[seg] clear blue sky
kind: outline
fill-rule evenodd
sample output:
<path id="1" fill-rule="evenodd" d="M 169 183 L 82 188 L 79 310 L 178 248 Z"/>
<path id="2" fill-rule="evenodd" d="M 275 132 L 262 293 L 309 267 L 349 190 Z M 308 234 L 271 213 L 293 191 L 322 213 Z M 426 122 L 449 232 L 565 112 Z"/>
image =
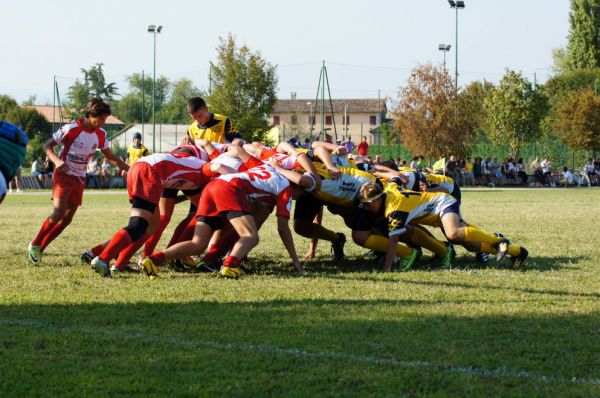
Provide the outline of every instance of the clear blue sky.
<path id="1" fill-rule="evenodd" d="M 146 30 L 148 24 L 160 24 L 165 27 L 157 39 L 157 74 L 173 79 L 188 77 L 200 88 L 208 87 L 208 62 L 215 59 L 218 37 L 232 33 L 237 40 L 260 52 L 271 63 L 278 66 L 280 98 L 289 98 L 290 91 L 297 91 L 299 99 L 315 97 L 322 59 L 326 61 L 333 98 L 377 98 L 379 88 L 382 96 L 396 96 L 397 88 L 405 84 L 410 69 L 420 63 L 442 63 L 442 54 L 438 49 L 438 43 L 451 43 L 452 49 L 447 56 L 448 68 L 454 73 L 455 41 L 455 14 L 446 0 L 326 1 L 223 0 L 216 2 L 177 0 L 107 0 L 100 2 L 65 0 L 46 1 L 20 0 L 4 2 L 1 13 L 0 48 L 3 54 L 0 64 L 0 93 L 12 96 L 21 101 L 36 94 L 38 103 L 52 102 L 52 76 L 57 75 L 62 96 L 77 77 L 81 78 L 80 70 L 99 62 L 104 63 L 107 80 L 116 82 L 121 92 L 128 91 L 123 76 L 143 70 L 152 73 L 153 38 Z M 463 83 L 484 78 L 496 82 L 507 68 L 522 71 L 531 81 L 536 72 L 538 81 L 546 81 L 552 62 L 551 50 L 567 43 L 569 0 L 465 0 L 466 8 L 459 11 L 459 81 Z"/>

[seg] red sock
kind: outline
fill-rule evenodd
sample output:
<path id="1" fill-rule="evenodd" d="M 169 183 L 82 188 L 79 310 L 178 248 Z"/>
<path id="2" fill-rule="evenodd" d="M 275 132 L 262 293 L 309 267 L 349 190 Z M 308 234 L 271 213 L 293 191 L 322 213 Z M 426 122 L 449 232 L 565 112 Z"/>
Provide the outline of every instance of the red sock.
<path id="1" fill-rule="evenodd" d="M 131 257 L 139 250 L 146 240 L 149 237 L 145 234 L 142 238 L 137 241 L 130 244 L 120 253 L 116 261 L 115 265 L 117 268 L 121 268 L 129 264 Z"/>
<path id="2" fill-rule="evenodd" d="M 36 237 L 31 244 L 33 245 L 31 246 L 40 246 L 44 237 L 59 223 L 52 223 L 48 217 L 44 222 Z"/>
<path id="3" fill-rule="evenodd" d="M 57 237 L 59 236 L 66 227 L 68 225 L 66 225 L 61 222 L 57 223 L 55 223 L 51 230 L 46 234 L 42 240 L 40 247 L 41 251 L 44 251 L 47 246 Z"/>
<path id="4" fill-rule="evenodd" d="M 158 266 L 162 265 L 165 261 L 165 256 L 163 252 L 161 251 L 157 252 L 156 252 L 149 257 L 156 266 Z"/>
<path id="5" fill-rule="evenodd" d="M 92 248 L 91 251 L 94 257 L 97 256 L 99 256 L 108 244 L 111 241 L 107 241 Z"/>
<path id="6" fill-rule="evenodd" d="M 176 228 L 167 246 L 168 247 L 170 247 L 175 244 L 181 241 L 178 239 L 180 238 L 182 234 L 186 229 L 192 220 L 194 220 L 194 228 L 195 226 L 195 218 L 193 217 L 187 217 L 181 221 Z"/>
<path id="7" fill-rule="evenodd" d="M 153 253 L 157 245 L 160 240 L 163 233 L 170 221 L 170 217 L 165 216 L 161 215 L 160 218 L 160 223 L 158 228 L 153 235 L 152 235 L 146 240 L 143 253 L 142 252 L 142 257 L 147 257 Z"/>
<path id="8" fill-rule="evenodd" d="M 239 236 L 234 229 L 228 229 L 221 237 L 216 243 L 211 246 L 207 254 L 202 258 L 206 262 L 213 262 L 227 253 L 232 247 L 239 238 Z"/>
<path id="9" fill-rule="evenodd" d="M 192 219 L 180 235 L 177 241 L 174 242 L 174 244 L 191 240 L 193 239 L 196 224 L 196 220 Z"/>
<path id="10" fill-rule="evenodd" d="M 230 268 L 235 268 L 239 267 L 241 260 L 234 256 L 229 256 L 225 258 L 223 265 Z"/>
<path id="11" fill-rule="evenodd" d="M 121 229 L 114 235 L 112 239 L 106 247 L 98 257 L 104 262 L 107 263 L 111 261 L 120 252 L 133 242 L 127 230 Z"/>

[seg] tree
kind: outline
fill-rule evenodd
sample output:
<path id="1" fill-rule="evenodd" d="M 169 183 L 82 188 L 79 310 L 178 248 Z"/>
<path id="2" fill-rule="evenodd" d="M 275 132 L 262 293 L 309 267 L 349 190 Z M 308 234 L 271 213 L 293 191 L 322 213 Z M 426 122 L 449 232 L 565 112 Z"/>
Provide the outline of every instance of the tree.
<path id="1" fill-rule="evenodd" d="M 600 151 L 600 96 L 596 95 L 592 89 L 588 88 L 577 91 L 571 92 L 562 104 L 557 108 L 557 118 L 554 128 L 556 133 L 563 142 L 573 149 L 577 150 L 581 149 L 596 152 Z"/>
<path id="2" fill-rule="evenodd" d="M 567 62 L 570 69 L 584 69 L 600 67 L 600 0 L 571 0 L 571 10 L 569 16 L 570 28 L 569 39 L 567 47 Z"/>
<path id="3" fill-rule="evenodd" d="M 161 110 L 160 119 L 163 123 L 187 123 L 191 120 L 187 110 L 187 102 L 192 97 L 204 95 L 199 89 L 194 86 L 191 80 L 183 78 L 175 82 L 171 85 L 172 89 L 169 95 L 169 99 Z"/>
<path id="4" fill-rule="evenodd" d="M 226 39 L 220 38 L 220 43 L 217 49 L 217 63 L 210 63 L 212 71 L 212 91 L 207 98 L 211 110 L 225 115 L 231 119 L 237 128 L 247 140 L 264 140 L 266 132 L 270 129 L 267 117 L 271 114 L 276 101 L 277 81 L 276 68 L 261 57 L 260 53 L 252 51 L 245 45 L 238 48 L 231 34 Z"/>
<path id="5" fill-rule="evenodd" d="M 122 97 L 119 101 L 115 102 L 113 112 L 118 118 L 127 123 L 138 123 L 142 122 L 142 101 L 144 104 L 144 122 L 148 123 L 152 121 L 152 75 L 145 75 L 143 79 L 141 73 L 135 73 L 126 77 L 130 91 Z M 163 103 L 168 96 L 171 84 L 168 78 L 161 76 L 156 80 L 156 101 L 155 106 L 157 114 L 157 122 L 161 121 L 159 113 L 163 107 Z"/>
<path id="6" fill-rule="evenodd" d="M 470 91 L 462 93 L 457 95 L 453 80 L 446 69 L 438 68 L 428 64 L 416 67 L 412 72 L 406 87 L 402 88 L 399 93 L 399 100 L 395 112 L 397 117 L 396 128 L 400 130 L 401 141 L 412 153 L 416 153 L 431 157 L 451 155 L 466 155 L 472 143 L 477 125 L 476 114 L 472 109 L 475 103 Z"/>
<path id="7" fill-rule="evenodd" d="M 547 112 L 547 101 L 545 96 L 540 92 L 532 87 L 531 83 L 519 73 L 508 70 L 501 80 L 497 88 L 494 88 L 484 101 L 484 106 L 486 117 L 485 125 L 487 134 L 491 142 L 495 144 L 508 144 L 512 157 L 517 158 L 523 144 L 534 141 L 541 135 L 540 122 Z"/>
<path id="8" fill-rule="evenodd" d="M 43 141 L 49 138 L 51 134 L 51 127 L 49 122 L 38 112 L 34 109 L 20 107 L 15 100 L 8 96 L 0 96 L 0 119 L 19 125 L 28 135 L 31 140 L 37 135 L 41 135 Z"/>
<path id="9" fill-rule="evenodd" d="M 98 97 L 103 98 L 106 102 L 111 102 L 118 91 L 117 87 L 115 83 L 107 83 L 104 76 L 102 63 L 98 63 L 87 70 L 82 68 L 81 71 L 83 75 L 83 82 L 78 79 L 75 82 L 69 89 L 67 94 L 68 100 L 66 104 L 68 117 L 75 119 L 83 116 L 87 103 L 91 97 Z"/>

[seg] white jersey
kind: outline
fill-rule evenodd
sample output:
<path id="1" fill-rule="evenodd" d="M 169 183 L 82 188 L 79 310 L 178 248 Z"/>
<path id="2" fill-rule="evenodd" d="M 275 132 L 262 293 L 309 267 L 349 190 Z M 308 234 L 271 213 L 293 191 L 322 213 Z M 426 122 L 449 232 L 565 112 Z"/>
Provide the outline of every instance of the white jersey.
<path id="1" fill-rule="evenodd" d="M 103 150 L 110 148 L 110 144 L 106 139 L 106 131 L 102 129 L 85 130 L 82 124 L 84 119 L 80 119 L 75 123 L 65 125 L 55 132 L 52 137 L 55 142 L 63 145 L 58 157 L 68 165 L 68 169 L 67 174 L 77 177 L 86 177 L 87 164 L 97 149 Z"/>
<path id="2" fill-rule="evenodd" d="M 163 188 L 188 190 L 200 188 L 207 184 L 214 175 L 210 170 L 210 163 L 184 153 L 170 154 L 163 154 L 159 153 L 150 155 L 139 159 L 138 162 L 148 163 L 151 167 L 152 171 L 163 181 Z"/>

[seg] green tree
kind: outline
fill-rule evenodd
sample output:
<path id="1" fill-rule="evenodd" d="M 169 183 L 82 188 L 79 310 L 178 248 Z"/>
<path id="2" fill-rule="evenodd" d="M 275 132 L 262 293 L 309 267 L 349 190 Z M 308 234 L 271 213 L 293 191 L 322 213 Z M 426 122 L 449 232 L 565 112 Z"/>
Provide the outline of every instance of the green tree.
<path id="1" fill-rule="evenodd" d="M 66 106 L 68 117 L 75 119 L 83 116 L 85 112 L 85 108 L 88 102 L 91 97 L 99 97 L 108 102 L 112 102 L 113 98 L 119 92 L 115 83 L 107 83 L 104 76 L 102 63 L 98 63 L 87 70 L 82 68 L 81 71 L 83 75 L 83 81 L 77 79 L 73 85 L 68 89 Z"/>
<path id="2" fill-rule="evenodd" d="M 36 135 L 40 135 L 42 140 L 45 140 L 49 138 L 51 134 L 51 125 L 41 114 L 34 109 L 28 108 L 22 108 L 15 100 L 8 96 L 0 96 L 0 119 L 19 125 L 28 135 L 30 139 L 34 138 Z"/>
<path id="3" fill-rule="evenodd" d="M 114 103 L 113 114 L 126 123 L 142 123 L 142 101 L 144 104 L 144 122 L 148 123 L 152 121 L 152 75 L 145 75 L 143 79 L 141 73 L 135 73 L 126 77 L 128 84 L 129 91 L 118 101 Z M 168 78 L 161 76 L 156 81 L 156 106 L 157 115 L 156 122 L 161 121 L 160 116 L 160 111 L 169 94 L 171 83 Z"/>
<path id="4" fill-rule="evenodd" d="M 592 89 L 588 88 L 577 91 L 571 92 L 562 104 L 557 108 L 557 116 L 554 128 L 559 138 L 566 144 L 573 149 L 577 150 L 581 149 L 596 152 L 600 151 L 600 96 L 596 95 Z"/>
<path id="5" fill-rule="evenodd" d="M 270 127 L 267 118 L 271 114 L 276 101 L 277 81 L 276 68 L 261 57 L 260 53 L 251 51 L 246 45 L 238 47 L 230 33 L 226 39 L 220 38 L 220 43 L 217 49 L 217 63 L 210 63 L 212 70 L 212 91 L 207 98 L 211 110 L 228 116 L 246 140 L 263 140 Z"/>
<path id="6" fill-rule="evenodd" d="M 571 0 L 571 10 L 569 16 L 570 28 L 569 39 L 567 47 L 567 61 L 570 69 L 580 69 L 595 68 L 600 66 L 600 0 Z"/>
<path id="7" fill-rule="evenodd" d="M 502 144 L 508 144 L 512 157 L 517 158 L 523 144 L 535 141 L 541 135 L 540 122 L 547 112 L 547 99 L 541 92 L 533 88 L 530 82 L 519 73 L 509 70 L 502 78 L 499 84 L 484 100 L 484 106 L 486 117 L 485 125 L 487 135 L 491 142 L 497 145 Z"/>
<path id="8" fill-rule="evenodd" d="M 199 89 L 194 86 L 191 80 L 184 78 L 174 82 L 169 86 L 172 88 L 168 100 L 162 108 L 159 118 L 164 123 L 182 124 L 190 122 L 190 117 L 187 111 L 187 103 L 190 98 L 196 96 L 202 96 L 203 94 Z"/>
<path id="9" fill-rule="evenodd" d="M 472 109 L 475 103 L 471 90 L 462 92 L 457 95 L 453 80 L 446 69 L 440 68 L 428 64 L 416 67 L 412 72 L 406 87 L 402 88 L 399 93 L 399 100 L 394 112 L 397 118 L 395 126 L 400 132 L 401 142 L 413 153 L 432 157 L 467 154 L 474 138 L 477 125 L 476 112 Z"/>

